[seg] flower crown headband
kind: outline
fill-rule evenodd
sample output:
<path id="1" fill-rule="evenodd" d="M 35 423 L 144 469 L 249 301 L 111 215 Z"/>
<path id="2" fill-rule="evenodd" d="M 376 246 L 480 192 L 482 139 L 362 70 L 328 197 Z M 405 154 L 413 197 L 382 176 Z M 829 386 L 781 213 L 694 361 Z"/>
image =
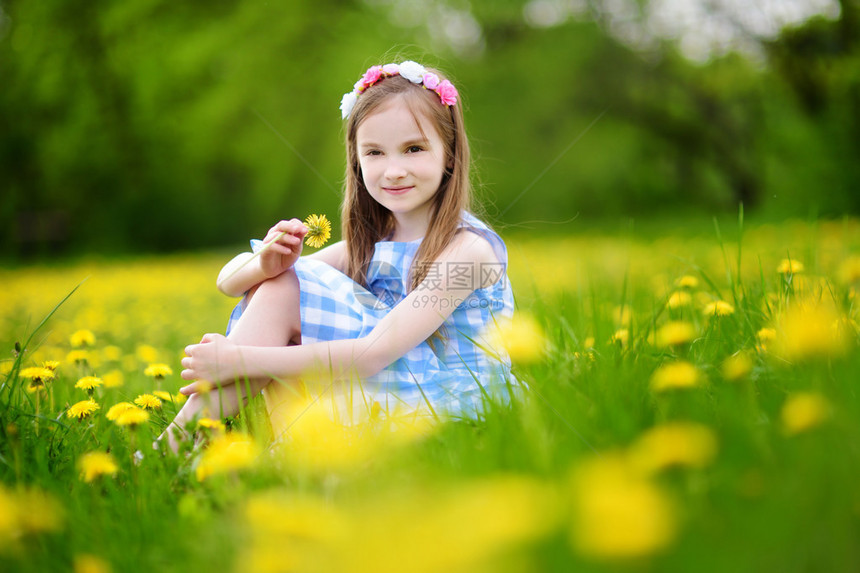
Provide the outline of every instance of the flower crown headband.
<path id="1" fill-rule="evenodd" d="M 399 75 L 416 84 L 422 85 L 426 89 L 434 91 L 439 97 L 442 103 L 447 106 L 452 106 L 456 104 L 459 95 L 457 90 L 449 80 L 441 80 L 437 74 L 428 71 L 421 65 L 413 61 L 405 61 L 399 64 L 392 63 L 381 66 L 371 66 L 355 84 L 353 90 L 343 96 L 340 107 L 343 119 L 347 119 L 356 103 L 359 95 L 367 89 L 384 78 Z"/>

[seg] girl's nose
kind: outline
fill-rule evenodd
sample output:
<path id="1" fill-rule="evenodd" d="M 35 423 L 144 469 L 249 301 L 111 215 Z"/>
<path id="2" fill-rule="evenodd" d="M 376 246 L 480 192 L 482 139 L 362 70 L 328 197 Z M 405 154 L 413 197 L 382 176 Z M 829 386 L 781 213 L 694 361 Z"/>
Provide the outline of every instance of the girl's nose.
<path id="1" fill-rule="evenodd" d="M 406 170 L 400 161 L 396 160 L 389 160 L 386 165 L 384 173 L 385 178 L 389 180 L 396 180 L 402 178 L 406 176 Z"/>

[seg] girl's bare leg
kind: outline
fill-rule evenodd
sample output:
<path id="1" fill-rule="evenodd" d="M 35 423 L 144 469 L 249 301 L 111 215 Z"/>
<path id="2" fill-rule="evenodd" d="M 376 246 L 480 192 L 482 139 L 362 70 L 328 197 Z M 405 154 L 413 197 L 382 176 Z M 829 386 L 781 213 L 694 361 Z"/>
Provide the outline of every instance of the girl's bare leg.
<path id="1" fill-rule="evenodd" d="M 300 298 L 299 281 L 294 271 L 290 269 L 279 276 L 261 283 L 248 294 L 249 300 L 243 313 L 227 338 L 238 344 L 253 346 L 282 346 L 301 343 Z M 218 391 L 213 391 L 205 394 L 197 393 L 191 395 L 168 427 L 158 440 L 167 435 L 168 442 L 174 453 L 178 448 L 178 440 L 187 437 L 186 425 L 201 415 L 224 417 L 232 416 L 239 412 L 240 400 L 257 394 L 270 383 L 277 385 L 268 378 L 249 380 L 250 395 L 243 380 L 223 387 Z"/>

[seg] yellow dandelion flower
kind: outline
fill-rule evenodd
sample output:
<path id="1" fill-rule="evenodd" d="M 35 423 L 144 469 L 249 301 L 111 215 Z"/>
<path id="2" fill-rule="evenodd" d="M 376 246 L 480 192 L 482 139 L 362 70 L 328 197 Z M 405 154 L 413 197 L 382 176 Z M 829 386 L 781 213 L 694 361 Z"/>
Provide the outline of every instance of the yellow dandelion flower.
<path id="1" fill-rule="evenodd" d="M 684 361 L 677 361 L 660 366 L 654 373 L 651 378 L 651 389 L 657 392 L 674 389 L 692 388 L 701 385 L 703 378 L 701 372 L 691 363 Z"/>
<path id="2" fill-rule="evenodd" d="M 119 402 L 111 407 L 106 414 L 106 418 L 111 421 L 115 421 L 122 413 L 137 406 L 129 402 Z"/>
<path id="3" fill-rule="evenodd" d="M 671 294 L 667 302 L 667 307 L 671 309 L 676 309 L 686 307 L 691 305 L 693 300 L 691 295 L 685 291 L 676 291 Z"/>
<path id="4" fill-rule="evenodd" d="M 710 317 L 714 316 L 719 317 L 725 317 L 733 314 L 735 310 L 733 306 L 727 302 L 720 300 L 707 304 L 703 310 L 703 314 Z"/>
<path id="5" fill-rule="evenodd" d="M 675 511 L 670 501 L 661 489 L 634 469 L 624 456 L 617 454 L 610 454 L 587 461 L 573 472 L 572 482 L 574 509 L 574 526 L 571 531 L 573 544 L 580 553 L 589 557 L 608 560 L 637 558 L 653 554 L 665 549 L 675 540 L 678 528 Z"/>
<path id="6" fill-rule="evenodd" d="M 831 414 L 831 407 L 828 401 L 821 394 L 809 392 L 802 392 L 789 397 L 781 411 L 781 419 L 784 431 L 788 435 L 795 435 L 812 429 L 818 426 L 829 418 Z"/>
<path id="7" fill-rule="evenodd" d="M 152 392 L 153 395 L 164 402 L 173 402 L 173 396 L 168 392 L 160 390 L 156 390 Z"/>
<path id="8" fill-rule="evenodd" d="M 514 362 L 524 364 L 536 362 L 543 357 L 546 345 L 546 338 L 542 327 L 534 318 L 524 312 L 518 312 L 512 320 L 501 319 L 492 324 L 487 336 L 490 347 L 496 351 L 504 349 Z"/>
<path id="9" fill-rule="evenodd" d="M 62 529 L 64 520 L 63 508 L 54 497 L 43 491 L 36 489 L 27 489 L 17 492 L 18 522 L 20 529 L 27 533 L 36 534 L 44 532 L 55 532 Z"/>
<path id="10" fill-rule="evenodd" d="M 84 454 L 78 461 L 78 467 L 81 479 L 88 483 L 103 475 L 115 475 L 119 469 L 113 457 L 108 453 L 97 451 Z"/>
<path id="11" fill-rule="evenodd" d="M 688 422 L 673 422 L 652 428 L 645 433 L 634 443 L 629 452 L 631 461 L 636 468 L 650 475 L 671 467 L 685 467 L 699 469 L 706 467 L 713 461 L 717 451 L 717 440 L 711 429 L 704 425 Z"/>
<path id="12" fill-rule="evenodd" d="M 73 569 L 74 573 L 111 573 L 112 569 L 109 563 L 100 557 L 88 554 L 75 555 L 73 562 Z"/>
<path id="13" fill-rule="evenodd" d="M 689 275 L 685 275 L 676 280 L 676 287 L 693 290 L 699 287 L 699 281 L 697 277 Z"/>
<path id="14" fill-rule="evenodd" d="M 93 414 L 96 410 L 100 409 L 100 405 L 91 399 L 89 400 L 79 401 L 68 409 L 66 413 L 67 417 L 72 418 L 76 418 L 80 420 Z"/>
<path id="15" fill-rule="evenodd" d="M 199 419 L 197 423 L 198 428 L 214 430 L 215 431 L 225 431 L 225 426 L 220 420 L 216 420 L 211 418 L 204 417 Z"/>
<path id="16" fill-rule="evenodd" d="M 55 375 L 54 370 L 44 367 L 29 367 L 20 371 L 20 377 L 26 379 L 30 380 L 30 386 L 44 386 L 45 382 L 48 382 L 54 379 Z"/>
<path id="17" fill-rule="evenodd" d="M 724 378 L 729 381 L 738 381 L 743 379 L 748 376 L 752 369 L 753 365 L 752 360 L 747 352 L 739 352 L 730 356 L 724 360 L 721 366 L 721 372 Z"/>
<path id="18" fill-rule="evenodd" d="M 106 346 L 102 349 L 102 355 L 105 361 L 116 362 L 122 359 L 122 351 L 118 346 L 110 345 Z"/>
<path id="19" fill-rule="evenodd" d="M 790 259 L 783 259 L 780 263 L 777 268 L 777 272 L 784 275 L 792 274 L 798 274 L 804 272 L 804 265 L 800 262 L 796 260 Z"/>
<path id="20" fill-rule="evenodd" d="M 765 345 L 770 342 L 774 341 L 776 338 L 776 330 L 772 328 L 765 327 L 760 329 L 756 334 L 756 339 L 759 344 Z"/>
<path id="21" fill-rule="evenodd" d="M 150 345 L 144 344 L 139 344 L 136 348 L 135 353 L 136 357 L 142 362 L 147 363 L 157 363 L 159 354 L 157 349 Z"/>
<path id="22" fill-rule="evenodd" d="M 119 412 L 114 422 L 120 426 L 128 426 L 133 428 L 148 421 L 149 419 L 149 414 L 147 411 L 135 406 L 132 406 Z"/>
<path id="23" fill-rule="evenodd" d="M 84 347 L 92 347 L 95 343 L 95 335 L 89 330 L 83 329 L 75 332 L 70 336 L 70 345 L 75 348 Z"/>
<path id="24" fill-rule="evenodd" d="M 250 466 L 258 456 L 259 448 L 253 440 L 247 435 L 234 432 L 215 438 L 201 456 L 195 471 L 195 475 L 200 482 L 213 475 L 237 471 Z"/>
<path id="25" fill-rule="evenodd" d="M 88 351 L 84 350 L 73 350 L 68 353 L 66 359 L 68 363 L 80 365 L 84 365 L 88 363 L 90 357 Z"/>
<path id="26" fill-rule="evenodd" d="M 848 349 L 849 341 L 844 329 L 832 327 L 841 319 L 840 313 L 830 306 L 824 305 L 807 306 L 795 305 L 781 317 L 776 332 L 777 336 L 773 346 L 773 353 L 790 361 L 795 361 L 842 356 Z"/>
<path id="27" fill-rule="evenodd" d="M 89 392 L 101 386 L 103 382 L 101 378 L 93 376 L 86 376 L 79 379 L 75 385 L 75 388 L 84 390 Z"/>
<path id="28" fill-rule="evenodd" d="M 162 379 L 167 376 L 174 374 L 172 370 L 168 365 L 161 363 L 155 363 L 149 365 L 144 372 L 146 376 L 154 378 L 158 380 Z"/>
<path id="29" fill-rule="evenodd" d="M 42 367 L 46 368 L 54 372 L 58 369 L 61 364 L 59 361 L 53 360 L 46 360 L 42 365 Z"/>
<path id="30" fill-rule="evenodd" d="M 619 345 L 623 347 L 628 345 L 629 339 L 629 333 L 628 329 L 619 329 L 612 335 L 610 339 L 610 343 Z"/>
<path id="31" fill-rule="evenodd" d="M 583 343 L 583 347 L 586 349 L 593 349 L 595 344 L 595 340 L 593 336 L 590 336 L 585 339 Z"/>
<path id="32" fill-rule="evenodd" d="M 656 344 L 660 347 L 671 347 L 689 344 L 696 336 L 696 331 L 693 325 L 687 322 L 677 321 L 671 321 L 662 326 L 656 333 Z"/>
<path id="33" fill-rule="evenodd" d="M 102 376 L 102 379 L 106 388 L 111 388 L 120 387 L 124 385 L 124 377 L 123 373 L 119 370 L 116 369 L 109 372 Z"/>
<path id="34" fill-rule="evenodd" d="M 160 399 L 155 396 L 151 394 L 142 394 L 134 399 L 134 403 L 138 406 L 146 410 L 159 409 L 162 407 L 162 403 Z"/>
<path id="35" fill-rule="evenodd" d="M 329 239 L 331 235 L 331 224 L 325 215 L 319 215 L 313 214 L 308 216 L 304 223 L 308 228 L 308 232 L 305 238 L 305 244 L 315 248 L 319 248 L 325 244 Z"/>

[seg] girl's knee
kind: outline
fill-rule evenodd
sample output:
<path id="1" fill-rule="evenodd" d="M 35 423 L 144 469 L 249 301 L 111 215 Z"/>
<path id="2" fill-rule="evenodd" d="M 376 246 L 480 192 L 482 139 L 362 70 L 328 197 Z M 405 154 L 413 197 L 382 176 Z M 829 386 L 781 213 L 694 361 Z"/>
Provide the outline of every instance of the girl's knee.
<path id="1" fill-rule="evenodd" d="M 294 269 L 291 268 L 275 277 L 266 280 L 250 289 L 246 296 L 249 302 L 260 290 L 264 293 L 271 293 L 277 296 L 281 296 L 299 293 L 299 281 Z"/>

